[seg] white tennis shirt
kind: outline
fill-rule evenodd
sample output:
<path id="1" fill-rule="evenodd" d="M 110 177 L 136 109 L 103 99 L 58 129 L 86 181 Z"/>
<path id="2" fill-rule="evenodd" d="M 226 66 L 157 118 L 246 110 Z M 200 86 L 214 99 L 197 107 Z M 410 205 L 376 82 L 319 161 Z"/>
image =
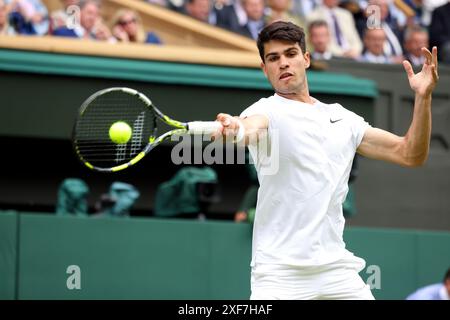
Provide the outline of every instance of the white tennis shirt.
<path id="1" fill-rule="evenodd" d="M 247 117 L 251 115 L 265 115 L 269 118 L 268 139 L 261 139 L 256 143 L 251 143 L 248 147 L 256 168 L 260 185 L 254 224 L 252 250 L 252 266 L 258 263 L 299 266 L 313 266 L 331 263 L 352 254 L 346 250 L 343 238 L 344 221 L 342 205 L 348 191 L 348 180 L 353 158 L 366 130 L 370 125 L 361 117 L 337 104 L 326 104 L 316 100 L 313 105 L 284 98 L 276 94 L 268 98 L 264 98 L 255 103 L 242 112 L 241 117 Z M 269 153 L 262 148 L 267 141 Z M 277 165 L 273 166 L 274 161 L 278 161 Z M 273 169 L 267 170 L 268 165 Z"/>

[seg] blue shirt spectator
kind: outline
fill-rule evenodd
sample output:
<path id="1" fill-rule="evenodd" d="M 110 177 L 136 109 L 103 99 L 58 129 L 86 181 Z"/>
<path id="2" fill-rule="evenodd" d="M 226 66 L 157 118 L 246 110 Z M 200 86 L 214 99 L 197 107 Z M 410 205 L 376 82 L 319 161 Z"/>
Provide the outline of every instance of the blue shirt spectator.
<path id="1" fill-rule="evenodd" d="M 443 282 L 430 285 L 420 288 L 408 296 L 405 300 L 449 300 L 450 292 L 450 267 L 446 273 Z"/>
<path id="2" fill-rule="evenodd" d="M 425 287 L 419 289 L 407 297 L 407 300 L 449 300 L 449 295 L 444 284 L 440 283 L 436 283 L 438 284 L 429 285 Z"/>
<path id="3" fill-rule="evenodd" d="M 84 0 L 80 2 L 80 21 L 71 27 L 67 26 L 59 28 L 53 31 L 53 35 L 60 36 L 70 37 L 85 38 L 95 38 L 95 32 L 94 27 L 98 22 L 100 17 L 99 14 L 99 4 L 92 0 Z"/>

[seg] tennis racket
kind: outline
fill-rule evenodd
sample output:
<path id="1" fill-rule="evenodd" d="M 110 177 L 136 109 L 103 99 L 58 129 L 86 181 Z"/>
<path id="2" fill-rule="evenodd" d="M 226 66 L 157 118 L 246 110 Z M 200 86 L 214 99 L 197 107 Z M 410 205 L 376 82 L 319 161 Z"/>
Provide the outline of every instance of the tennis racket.
<path id="1" fill-rule="evenodd" d="M 138 162 L 154 148 L 174 135 L 189 134 L 211 134 L 221 128 L 221 123 L 214 121 L 195 121 L 186 123 L 174 120 L 165 115 L 153 105 L 150 99 L 138 91 L 128 88 L 115 87 L 101 90 L 93 94 L 81 105 L 73 130 L 72 142 L 76 153 L 83 164 L 93 170 L 103 172 L 115 172 L 126 169 Z M 171 129 L 159 135 L 158 129 L 163 125 Z M 114 133 L 120 137 L 119 141 L 114 139 Z"/>

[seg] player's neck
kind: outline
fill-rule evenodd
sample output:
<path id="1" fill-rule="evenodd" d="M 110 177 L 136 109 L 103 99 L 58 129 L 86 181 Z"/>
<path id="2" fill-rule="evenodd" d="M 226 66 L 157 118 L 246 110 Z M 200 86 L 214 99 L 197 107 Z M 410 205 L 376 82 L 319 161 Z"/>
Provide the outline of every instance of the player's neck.
<path id="1" fill-rule="evenodd" d="M 309 90 L 304 90 L 301 92 L 284 93 L 276 91 L 277 95 L 278 95 L 284 98 L 301 102 L 309 104 L 314 104 L 314 100 L 309 94 Z"/>

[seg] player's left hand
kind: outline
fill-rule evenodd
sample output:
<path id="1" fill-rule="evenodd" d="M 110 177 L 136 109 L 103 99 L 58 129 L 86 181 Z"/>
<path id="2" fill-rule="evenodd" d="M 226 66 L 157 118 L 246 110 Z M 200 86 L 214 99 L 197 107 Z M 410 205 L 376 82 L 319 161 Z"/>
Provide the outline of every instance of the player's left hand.
<path id="1" fill-rule="evenodd" d="M 424 96 L 426 95 L 430 95 L 439 79 L 438 72 L 437 47 L 432 47 L 432 54 L 427 48 L 423 47 L 422 52 L 426 59 L 425 63 L 423 65 L 422 69 L 419 73 L 415 74 L 411 65 L 407 60 L 403 61 L 403 65 L 406 71 L 408 77 L 409 83 L 411 87 L 416 94 Z"/>

